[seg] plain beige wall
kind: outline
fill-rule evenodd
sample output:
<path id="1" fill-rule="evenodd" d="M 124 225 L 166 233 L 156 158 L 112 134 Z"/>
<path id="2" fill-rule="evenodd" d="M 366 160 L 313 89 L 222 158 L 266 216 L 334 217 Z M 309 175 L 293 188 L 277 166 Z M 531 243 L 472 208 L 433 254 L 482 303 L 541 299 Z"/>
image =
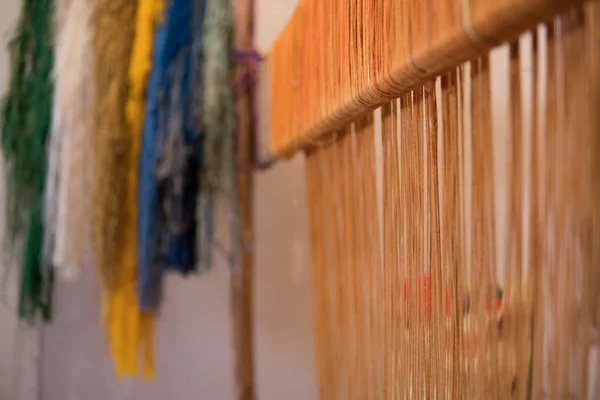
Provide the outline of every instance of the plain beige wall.
<path id="1" fill-rule="evenodd" d="M 55 289 L 55 312 L 52 324 L 45 328 L 41 344 L 35 328 L 17 327 L 15 313 L 16 275 L 13 276 L 8 305 L 0 304 L 0 400 L 109 400 L 167 400 L 184 400 L 189 399 L 224 400 L 233 399 L 233 376 L 228 304 L 228 272 L 224 264 L 219 264 L 207 276 L 184 279 L 170 275 L 166 281 L 166 299 L 158 324 L 156 349 L 157 379 L 151 383 L 135 378 L 116 380 L 99 319 L 100 292 L 93 270 L 86 271 L 81 280 L 73 284 L 58 282 Z M 255 262 L 256 274 L 255 307 L 255 351 L 258 397 L 262 400 L 298 399 L 307 400 L 316 398 L 312 337 L 306 217 L 304 198 L 303 160 L 299 158 L 256 176 L 255 210 L 256 232 Z M 296 0 L 257 0 L 256 5 L 256 39 L 260 49 L 266 50 L 293 10 Z M 11 36 L 7 33 L 14 25 L 21 0 L 3 0 L 0 9 L 0 31 L 3 44 L 0 59 L 0 92 L 6 92 L 8 60 L 4 45 Z M 41 391 L 38 398 L 38 381 Z"/>
<path id="2" fill-rule="evenodd" d="M 17 269 L 14 264 L 7 270 L 6 259 L 3 254 L 0 259 L 0 400 L 35 400 L 38 392 L 39 384 L 40 330 L 36 327 L 31 327 L 23 323 L 19 323 L 16 314 L 16 309 L 18 294 L 18 278 Z M 9 77 L 9 58 L 4 44 L 11 36 L 21 4 L 20 0 L 2 0 L 0 8 L 0 38 L 2 42 L 0 50 L 0 93 L 4 93 L 8 85 Z M 4 203 L 5 193 L 3 160 L 0 160 L 0 225 L 4 222 Z M 1 244 L 4 238 L 0 237 Z M 9 269 L 10 273 L 5 274 Z"/>
<path id="3" fill-rule="evenodd" d="M 13 358 L 12 349 L 14 344 L 17 321 L 14 312 L 14 306 L 16 299 L 16 290 L 14 279 L 11 279 L 10 286 L 5 288 L 0 287 L 0 290 L 8 290 L 5 296 L 0 292 L 0 398 L 4 398 L 8 393 L 12 393 Z M 5 0 L 0 8 L 0 36 L 3 40 L 3 45 L 0 51 L 0 92 L 4 93 L 6 89 L 8 81 L 8 75 L 9 59 L 4 45 L 6 36 L 7 38 L 10 28 L 13 24 L 18 11 L 18 0 Z M 6 267 L 3 262 L 0 266 L 0 278 Z M 2 191 L 1 196 L 4 200 L 4 186 L 2 181 Z M 3 174 L 0 174 L 0 178 L 3 182 Z"/>

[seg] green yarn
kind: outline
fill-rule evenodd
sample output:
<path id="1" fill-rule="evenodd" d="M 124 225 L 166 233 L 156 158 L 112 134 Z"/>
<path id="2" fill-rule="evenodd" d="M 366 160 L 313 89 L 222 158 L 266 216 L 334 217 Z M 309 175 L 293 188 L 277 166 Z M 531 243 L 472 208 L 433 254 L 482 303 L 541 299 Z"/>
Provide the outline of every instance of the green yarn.
<path id="1" fill-rule="evenodd" d="M 200 189 L 197 205 L 197 218 L 198 222 L 197 243 L 198 271 L 204 271 L 212 266 L 212 250 L 215 246 L 215 225 L 229 225 L 229 236 L 232 240 L 231 247 L 230 266 L 236 265 L 235 256 L 239 249 L 239 218 L 237 192 L 237 146 L 236 113 L 234 92 L 233 55 L 232 49 L 234 28 L 233 23 L 233 8 L 231 0 L 207 0 L 203 28 L 203 51 L 199 60 L 203 69 L 203 91 L 201 117 L 201 128 L 203 143 L 203 152 L 200 179 Z M 223 200 L 227 208 L 229 220 L 216 222 L 216 204 Z"/>
<path id="2" fill-rule="evenodd" d="M 236 178 L 235 159 L 236 159 L 235 102 L 233 88 L 233 59 L 232 55 L 233 35 L 233 9 L 231 0 L 207 0 L 204 22 L 203 42 L 204 80 L 203 110 L 202 115 L 204 142 L 204 156 L 203 161 L 204 183 L 208 189 L 227 193 L 234 190 Z"/>
<path id="3" fill-rule="evenodd" d="M 24 256 L 19 301 L 19 317 L 32 320 L 39 311 L 45 321 L 49 321 L 51 316 L 51 292 L 53 280 L 53 268 L 42 268 L 43 263 L 42 250 L 43 238 L 44 232 L 42 220 L 42 205 L 40 201 L 31 208 L 30 220 L 26 237 L 27 237 Z"/>
<path id="4" fill-rule="evenodd" d="M 21 318 L 34 319 L 39 311 L 45 320 L 50 319 L 50 305 L 52 274 L 48 267 L 43 265 L 41 256 L 43 239 L 43 195 L 46 173 L 46 144 L 51 122 L 51 109 L 53 87 L 51 77 L 53 62 L 53 0 L 24 0 L 20 18 L 14 38 L 10 42 L 9 48 L 11 55 L 11 73 L 9 90 L 5 98 L 3 113 L 1 143 L 7 165 L 8 202 L 7 213 L 7 237 L 13 248 L 19 235 L 26 234 L 26 242 L 23 258 L 19 312 Z"/>

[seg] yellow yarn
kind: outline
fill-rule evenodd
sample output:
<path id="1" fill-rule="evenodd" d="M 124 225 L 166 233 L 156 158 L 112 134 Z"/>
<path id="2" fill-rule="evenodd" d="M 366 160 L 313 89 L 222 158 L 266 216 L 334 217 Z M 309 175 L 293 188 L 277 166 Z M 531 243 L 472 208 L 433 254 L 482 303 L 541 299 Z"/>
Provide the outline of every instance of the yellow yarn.
<path id="1" fill-rule="evenodd" d="M 105 328 L 110 339 L 110 346 L 115 364 L 117 376 L 134 375 L 138 373 L 138 351 L 142 350 L 143 358 L 143 368 L 142 375 L 147 378 L 154 378 L 154 370 L 153 344 L 154 336 L 154 315 L 139 309 L 137 305 L 136 285 L 134 281 L 114 291 L 106 291 L 104 298 L 104 316 Z"/>
<path id="2" fill-rule="evenodd" d="M 154 31 L 156 24 L 162 17 L 164 6 L 164 0 L 140 0 L 138 4 L 136 33 L 129 71 L 130 90 L 126 108 L 126 114 L 128 122 L 134 134 L 134 143 L 132 147 L 135 148 L 136 162 L 134 177 L 137 179 L 137 161 L 144 118 L 146 87 L 147 81 L 152 65 L 152 54 Z M 134 185 L 137 186 L 137 181 L 134 181 Z"/>
<path id="3" fill-rule="evenodd" d="M 126 118 L 131 138 L 129 154 L 127 192 L 127 213 L 129 217 L 126 225 L 121 266 L 128 281 L 113 290 L 107 292 L 104 301 L 104 317 L 118 376 L 133 375 L 138 372 L 137 364 L 139 345 L 144 356 L 143 376 L 151 379 L 154 375 L 153 339 L 154 335 L 154 315 L 139 309 L 136 290 L 137 270 L 137 192 L 138 164 L 144 116 L 146 84 L 151 68 L 152 47 L 155 25 L 162 15 L 164 0 L 139 0 L 137 9 L 135 35 L 129 67 L 129 91 L 126 106 Z"/>

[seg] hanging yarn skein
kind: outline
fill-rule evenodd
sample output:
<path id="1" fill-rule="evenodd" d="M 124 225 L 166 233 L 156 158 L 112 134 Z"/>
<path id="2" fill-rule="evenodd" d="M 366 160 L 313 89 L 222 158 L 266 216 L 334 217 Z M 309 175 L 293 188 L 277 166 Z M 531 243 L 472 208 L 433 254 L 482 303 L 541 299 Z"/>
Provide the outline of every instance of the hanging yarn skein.
<path id="1" fill-rule="evenodd" d="M 87 208 L 89 201 L 85 198 L 92 188 L 91 184 L 93 157 L 92 112 L 94 87 L 91 83 L 93 76 L 91 15 L 96 0 L 58 0 L 56 4 L 56 34 L 54 80 L 55 84 L 52 127 L 48 158 L 48 174 L 46 190 L 45 218 L 46 238 L 44 249 L 45 262 L 53 265 L 64 278 L 71 279 L 76 278 L 85 262 L 91 245 L 91 220 Z"/>
<path id="2" fill-rule="evenodd" d="M 135 29 L 135 16 L 138 2 L 129 0 L 98 0 L 94 13 L 95 30 L 94 39 L 95 65 L 95 86 L 103 89 L 96 92 L 94 116 L 95 124 L 95 147 L 96 151 L 95 164 L 94 211 L 94 245 L 95 255 L 104 287 L 110 291 L 127 281 L 127 275 L 132 273 L 121 268 L 125 258 L 125 230 L 121 228 L 127 224 L 131 216 L 128 209 L 122 205 L 127 204 L 129 179 L 126 173 L 130 161 L 130 149 L 132 145 L 131 132 L 127 124 L 125 110 L 128 93 L 128 71 Z"/>
<path id="3" fill-rule="evenodd" d="M 199 222 L 197 235 L 198 271 L 210 269 L 212 262 L 212 251 L 215 242 L 214 219 L 217 199 L 222 199 L 230 208 L 230 236 L 232 243 L 232 254 L 236 254 L 238 246 L 237 242 L 239 237 L 236 183 L 237 172 L 236 168 L 235 103 L 233 88 L 233 60 L 232 55 L 233 27 L 232 2 L 228 0 L 207 0 L 203 34 L 204 95 L 201 114 L 201 130 L 203 134 L 203 149 L 200 191 L 197 204 L 197 218 Z M 231 266 L 236 263 L 232 256 L 229 261 Z"/>
<path id="4" fill-rule="evenodd" d="M 134 42 L 129 67 L 129 90 L 126 108 L 126 116 L 131 138 L 129 160 L 127 169 L 128 187 L 127 205 L 129 218 L 123 226 L 125 231 L 124 260 L 122 266 L 125 276 L 123 284 L 111 291 L 105 303 L 105 325 L 109 339 L 118 377 L 126 374 L 135 375 L 138 371 L 137 363 L 139 348 L 142 349 L 144 362 L 143 375 L 148 378 L 154 376 L 153 342 L 154 322 L 154 314 L 140 310 L 136 290 L 137 272 L 138 176 L 139 159 L 144 113 L 146 84 L 150 73 L 154 31 L 157 23 L 162 17 L 164 6 L 164 0 L 140 0 L 138 4 Z"/>
<path id="5" fill-rule="evenodd" d="M 47 157 L 47 170 L 46 181 L 44 191 L 44 206 L 43 213 L 45 231 L 43 249 L 43 262 L 47 265 L 52 265 L 52 254 L 54 247 L 58 202 L 59 167 L 60 153 L 62 145 L 62 137 L 60 129 L 57 129 L 57 122 L 59 119 L 56 115 L 52 115 L 51 127 L 48 140 Z M 53 114 L 57 114 L 58 104 L 60 101 L 60 78 L 57 72 L 59 68 L 56 60 L 60 58 L 59 54 L 62 49 L 61 37 L 70 4 L 70 0 L 58 0 L 55 5 L 55 39 L 54 52 L 55 64 L 53 74 L 54 82 L 53 105 Z"/>
<path id="6" fill-rule="evenodd" d="M 162 276 L 166 268 L 186 273 L 194 269 L 195 223 L 194 215 L 197 186 L 197 149 L 198 136 L 195 131 L 191 109 L 193 94 L 192 89 L 193 65 L 191 56 L 194 27 L 203 13 L 196 13 L 193 0 L 174 0 L 169 5 L 166 23 L 161 25 L 156 31 L 153 69 L 149 84 L 144 135 L 142 142 L 140 176 L 139 260 L 140 264 L 139 298 L 142 308 L 155 311 L 160 305 Z"/>
<path id="7" fill-rule="evenodd" d="M 156 219 L 157 197 L 156 199 L 157 184 L 154 178 L 153 168 L 156 151 L 156 135 L 158 124 L 158 93 L 164 70 L 161 60 L 165 51 L 166 30 L 167 24 L 166 20 L 158 21 L 154 34 L 153 44 L 152 66 L 146 92 L 146 99 L 145 114 L 140 154 L 138 178 L 138 240 L 137 244 L 138 274 L 138 301 L 142 309 L 151 311 L 156 309 L 161 297 L 161 291 L 160 282 L 162 271 L 157 265 L 156 247 L 158 246 Z M 172 4 L 168 4 L 167 8 L 166 19 L 171 11 Z"/>
<path id="8" fill-rule="evenodd" d="M 104 89 L 97 92 L 95 108 L 96 130 L 95 208 L 94 235 L 95 252 L 104 286 L 103 317 L 118 376 L 137 373 L 137 355 L 140 344 L 144 352 L 144 375 L 150 378 L 153 374 L 152 343 L 153 317 L 138 310 L 135 290 L 137 277 L 135 261 L 136 197 L 136 184 L 139 131 L 134 130 L 141 125 L 131 106 L 126 114 L 127 99 L 139 98 L 139 91 L 130 93 L 130 62 L 132 55 L 137 59 L 138 55 L 132 53 L 136 23 L 137 1 L 119 0 L 99 0 L 95 11 L 96 27 L 95 37 L 96 85 Z M 149 52 L 141 41 L 140 58 L 144 58 Z"/>
<path id="9" fill-rule="evenodd" d="M 168 24 L 166 62 L 166 73 L 161 86 L 161 102 L 159 108 L 159 127 L 157 139 L 157 156 L 155 170 L 158 185 L 160 238 L 160 249 L 166 268 L 186 273 L 193 270 L 195 258 L 195 206 L 197 191 L 197 183 L 198 157 L 196 153 L 198 137 L 192 115 L 192 80 L 194 73 L 192 69 L 192 43 L 195 13 L 193 0 L 174 0 L 172 13 Z"/>
<path id="10" fill-rule="evenodd" d="M 42 253 L 44 229 L 43 224 L 43 196 L 46 174 L 46 143 L 50 128 L 51 105 L 53 88 L 51 78 L 53 63 L 53 29 L 52 24 L 53 0 L 24 0 L 15 36 L 10 44 L 11 60 L 11 73 L 9 90 L 4 102 L 2 128 L 2 147 L 7 165 L 8 203 L 7 223 L 9 246 L 14 247 L 17 238 L 25 233 L 25 249 L 22 262 L 21 292 L 19 299 L 19 317 L 33 319 L 40 313 L 44 320 L 50 320 L 52 277 L 52 271 L 44 266 L 42 260 Z"/>

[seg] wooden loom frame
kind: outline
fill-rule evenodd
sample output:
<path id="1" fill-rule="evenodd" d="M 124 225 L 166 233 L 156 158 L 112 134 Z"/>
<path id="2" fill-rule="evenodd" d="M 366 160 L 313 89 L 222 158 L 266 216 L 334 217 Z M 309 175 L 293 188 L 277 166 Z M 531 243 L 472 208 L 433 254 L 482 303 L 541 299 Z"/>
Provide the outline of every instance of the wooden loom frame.
<path id="1" fill-rule="evenodd" d="M 413 89 L 420 87 L 426 82 L 450 69 L 484 54 L 501 43 L 515 38 L 527 30 L 555 16 L 568 8 L 583 4 L 585 0 L 378 0 L 382 3 L 387 2 L 393 3 L 397 20 L 393 21 L 383 19 L 380 25 L 393 26 L 394 43 L 383 49 L 374 49 L 371 59 L 376 59 L 384 53 L 391 63 L 378 69 L 356 58 L 350 59 L 350 69 L 359 69 L 359 61 L 367 65 L 369 85 L 351 93 L 342 106 L 336 105 L 335 109 L 322 109 L 318 114 L 304 114 L 294 118 L 301 107 L 302 81 L 290 77 L 289 86 L 282 94 L 274 84 L 270 85 L 270 102 L 278 106 L 277 112 L 271 115 L 270 151 L 274 154 L 284 157 L 311 146 L 311 142 L 322 139 L 328 134 L 351 121 L 349 115 L 358 116 L 371 111 Z M 302 38 L 307 32 L 294 25 L 294 21 L 305 18 L 306 9 L 317 4 L 319 0 L 300 0 L 297 9 L 281 34 Z M 277 65 L 277 54 L 287 51 L 276 41 L 268 57 L 267 75 L 274 76 L 285 67 Z M 328 91 L 327 84 L 311 93 L 314 98 L 322 99 Z M 294 98 L 288 99 L 291 86 L 298 86 Z M 300 60 L 305 49 L 296 49 Z M 281 120 L 292 119 L 290 123 L 282 125 Z M 319 36 L 324 32 L 313 32 L 312 36 Z M 331 50 L 340 54 L 340 49 Z M 291 57 L 288 48 L 286 56 Z"/>
<path id="2" fill-rule="evenodd" d="M 235 386 L 234 393 L 234 398 L 238 400 L 254 400 L 256 396 L 254 380 L 253 329 L 253 245 L 253 173 L 251 168 L 245 168 L 252 163 L 253 146 L 252 139 L 254 100 L 254 87 L 250 87 L 236 97 L 236 104 L 238 135 L 238 151 L 237 160 L 240 167 L 238 174 L 238 186 L 240 213 L 241 251 L 239 261 L 239 266 L 232 271 L 230 282 L 230 310 L 234 355 Z M 253 46 L 254 0 L 232 0 L 234 7 L 234 17 L 235 29 L 234 44 L 236 49 L 249 49 Z"/>
<path id="3" fill-rule="evenodd" d="M 386 102 L 397 98 L 449 69 L 487 53 L 500 43 L 510 40 L 567 9 L 592 0 L 430 0 L 398 0 L 399 6 L 410 12 L 400 20 L 387 22 L 405 25 L 402 38 L 396 45 L 393 61 L 387 70 L 377 72 L 371 77 L 373 83 L 365 92 L 355 93 L 345 106 L 323 113 L 320 117 L 294 127 L 290 130 L 282 129 L 274 115 L 270 115 L 270 151 L 276 156 L 285 157 L 297 151 L 309 149 L 313 141 L 322 139 L 350 121 L 347 115 L 360 115 L 372 111 Z M 231 310 L 234 340 L 236 381 L 235 399 L 252 399 L 256 398 L 253 377 L 252 292 L 253 279 L 252 248 L 253 227 L 252 212 L 253 181 L 251 169 L 243 168 L 239 175 L 243 249 L 239 274 L 233 274 L 231 282 Z M 238 165 L 249 165 L 252 161 L 251 129 L 255 90 L 251 89 L 237 99 L 240 141 Z M 263 101 L 279 105 L 287 115 L 295 113 L 294 101 L 284 101 L 270 81 L 271 70 L 278 67 L 272 63 L 272 54 L 278 50 L 276 42 L 261 71 L 259 94 Z M 253 0 L 235 0 L 236 30 L 236 48 L 252 48 Z M 285 29 L 293 29 L 293 20 L 301 10 L 301 5 L 320 0 L 300 0 L 296 11 Z M 377 86 L 391 88 L 383 100 L 369 92 L 381 94 Z M 390 86 L 386 72 L 393 77 L 394 84 Z M 312 93 L 319 99 L 325 92 Z M 433 14 L 433 23 L 425 22 Z"/>

